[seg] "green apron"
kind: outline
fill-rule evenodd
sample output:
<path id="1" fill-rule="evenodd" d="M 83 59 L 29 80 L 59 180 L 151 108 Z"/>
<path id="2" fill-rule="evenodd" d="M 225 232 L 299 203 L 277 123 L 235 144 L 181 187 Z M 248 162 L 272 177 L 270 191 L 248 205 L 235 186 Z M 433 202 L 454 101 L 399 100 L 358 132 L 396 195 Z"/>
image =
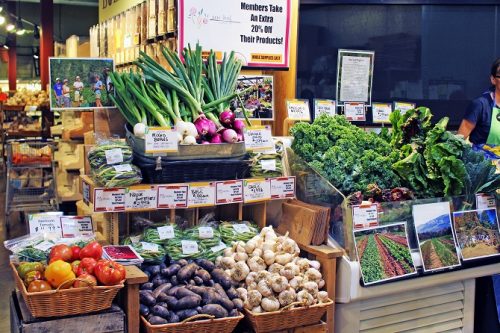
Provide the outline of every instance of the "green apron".
<path id="1" fill-rule="evenodd" d="M 490 129 L 488 137 L 486 141 L 487 144 L 492 145 L 500 145 L 500 108 L 494 106 L 492 111 L 492 115 Z"/>

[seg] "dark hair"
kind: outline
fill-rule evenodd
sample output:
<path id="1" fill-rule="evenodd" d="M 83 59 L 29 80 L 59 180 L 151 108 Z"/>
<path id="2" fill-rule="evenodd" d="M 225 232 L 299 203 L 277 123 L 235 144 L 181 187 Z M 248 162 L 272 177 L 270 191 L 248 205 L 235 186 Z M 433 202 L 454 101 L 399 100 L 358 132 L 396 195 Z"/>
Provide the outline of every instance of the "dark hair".
<path id="1" fill-rule="evenodd" d="M 497 74 L 500 70 L 500 58 L 497 58 L 493 63 L 491 69 L 491 73 L 490 71 L 491 76 L 496 76 Z"/>

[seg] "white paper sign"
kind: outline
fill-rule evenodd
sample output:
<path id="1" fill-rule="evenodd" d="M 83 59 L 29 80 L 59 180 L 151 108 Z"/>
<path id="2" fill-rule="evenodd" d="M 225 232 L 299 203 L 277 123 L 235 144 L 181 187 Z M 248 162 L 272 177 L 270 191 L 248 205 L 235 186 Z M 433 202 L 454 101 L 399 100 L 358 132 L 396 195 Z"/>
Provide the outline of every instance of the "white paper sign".
<path id="1" fill-rule="evenodd" d="M 243 202 L 243 180 L 233 180 L 231 181 L 224 181 L 216 183 L 216 204 L 225 204 Z"/>
<path id="2" fill-rule="evenodd" d="M 158 201 L 157 208 L 187 208 L 189 187 L 188 185 L 158 185 Z"/>
<path id="3" fill-rule="evenodd" d="M 140 242 L 141 245 L 143 250 L 146 251 L 158 252 L 159 250 L 159 245 L 157 244 L 146 242 Z"/>
<path id="4" fill-rule="evenodd" d="M 365 104 L 363 103 L 346 102 L 345 104 L 344 102 L 344 113 L 347 120 L 352 121 L 366 121 Z"/>
<path id="5" fill-rule="evenodd" d="M 214 237 L 213 227 L 200 227 L 198 228 L 199 234 L 199 238 L 206 239 L 210 239 Z"/>
<path id="6" fill-rule="evenodd" d="M 90 203 L 90 186 L 86 181 L 82 181 L 82 194 L 83 200 L 86 205 L 89 205 Z"/>
<path id="7" fill-rule="evenodd" d="M 45 240 L 40 243 L 34 246 L 34 248 L 35 248 L 42 251 L 46 251 L 50 249 L 51 248 L 57 244 L 55 244 L 46 240 Z"/>
<path id="8" fill-rule="evenodd" d="M 341 104 L 347 102 L 360 102 L 370 105 L 371 101 L 374 55 L 374 51 L 364 51 L 339 49 L 338 52 L 337 77 L 337 95 L 338 103 Z"/>
<path id="9" fill-rule="evenodd" d="M 157 190 L 156 186 L 148 185 L 140 185 L 132 188 L 127 188 L 126 191 L 125 202 L 125 206 L 126 210 L 157 209 Z"/>
<path id="10" fill-rule="evenodd" d="M 244 187 L 243 191 L 244 195 L 244 202 L 247 203 L 257 202 L 271 199 L 271 191 L 270 180 L 266 179 L 247 179 L 243 181 Z"/>
<path id="11" fill-rule="evenodd" d="M 208 183 L 189 183 L 188 204 L 188 208 L 200 207 L 204 207 L 211 206 L 215 205 L 215 184 L 206 182 Z"/>
<path id="12" fill-rule="evenodd" d="M 60 218 L 63 214 L 62 212 L 46 212 L 48 213 L 29 214 L 28 219 L 29 226 L 30 230 L 30 234 L 54 234 L 62 237 L 61 223 Z"/>
<path id="13" fill-rule="evenodd" d="M 306 121 L 310 121 L 310 113 L 309 104 L 308 100 L 304 100 L 297 99 L 293 100 L 287 100 L 286 102 L 288 115 L 288 119 L 291 120 Z"/>
<path id="14" fill-rule="evenodd" d="M 62 230 L 62 238 L 70 238 L 80 236 L 89 236 L 93 234 L 93 227 L 92 220 L 91 216 L 61 216 L 60 219 Z"/>
<path id="15" fill-rule="evenodd" d="M 198 245 L 196 241 L 186 240 L 181 240 L 182 251 L 184 255 L 188 255 L 197 253 L 199 252 L 198 247 Z"/>
<path id="16" fill-rule="evenodd" d="M 354 229 L 366 228 L 367 227 L 378 226 L 378 208 L 377 204 L 373 204 L 369 206 L 364 206 L 356 205 L 352 207 L 353 223 Z"/>
<path id="17" fill-rule="evenodd" d="M 275 171 L 276 171 L 276 160 L 274 159 L 267 159 L 265 160 L 260 160 L 262 170 Z"/>
<path id="18" fill-rule="evenodd" d="M 244 139 L 246 150 L 252 151 L 271 150 L 276 149 L 273 141 L 271 127 L 269 126 L 253 126 L 251 127 L 245 127 L 244 134 Z"/>
<path id="19" fill-rule="evenodd" d="M 479 210 L 484 210 L 489 209 L 496 208 L 496 201 L 495 196 L 487 194 L 480 193 L 476 194 L 476 209 Z"/>
<path id="20" fill-rule="evenodd" d="M 146 129 L 145 136 L 145 152 L 147 153 L 154 154 L 174 152 L 178 152 L 178 133 L 170 128 L 160 127 L 150 127 Z"/>
<path id="21" fill-rule="evenodd" d="M 416 106 L 416 104 L 415 103 L 403 102 L 394 102 L 394 110 L 400 110 L 401 115 L 402 114 L 404 114 L 408 111 L 415 108 Z"/>
<path id="22" fill-rule="evenodd" d="M 167 239 L 171 239 L 175 238 L 175 232 L 173 226 L 169 225 L 167 226 L 158 227 L 157 230 L 159 235 L 159 239 L 162 240 Z"/>
<path id="23" fill-rule="evenodd" d="M 315 118 L 317 118 L 323 114 L 326 114 L 332 116 L 336 114 L 336 102 L 335 100 L 325 99 L 314 99 L 314 110 Z"/>
<path id="24" fill-rule="evenodd" d="M 125 210 L 125 188 L 111 188 L 113 189 L 95 188 L 94 191 L 94 212 L 119 212 Z"/>
<path id="25" fill-rule="evenodd" d="M 241 234 L 241 233 L 245 233 L 250 232 L 250 231 L 249 227 L 245 224 L 233 224 L 233 228 L 235 232 Z"/>
<path id="26" fill-rule="evenodd" d="M 211 248 L 211 251 L 215 253 L 216 252 L 218 252 L 226 248 L 227 248 L 226 244 L 225 244 L 222 242 L 220 242 L 220 244 Z"/>
<path id="27" fill-rule="evenodd" d="M 390 123 L 389 117 L 392 112 L 392 105 L 389 103 L 373 103 L 372 108 L 372 119 L 373 123 Z"/>
<path id="28" fill-rule="evenodd" d="M 271 190 L 271 199 L 278 199 L 295 198 L 295 177 L 280 177 L 276 178 L 270 178 Z"/>
<path id="29" fill-rule="evenodd" d="M 121 148 L 115 148 L 113 149 L 105 150 L 106 163 L 109 165 L 122 163 L 124 161 L 122 152 Z"/>
<path id="30" fill-rule="evenodd" d="M 114 165 L 113 168 L 114 168 L 116 172 L 131 172 L 132 170 L 132 168 L 130 164 L 120 164 L 118 165 Z"/>
<path id="31" fill-rule="evenodd" d="M 134 236 L 130 236 L 130 241 L 131 239 L 132 244 L 136 244 L 139 243 L 140 239 L 141 239 L 141 235 L 138 235 Z"/>
<path id="32" fill-rule="evenodd" d="M 180 32 L 178 50 L 183 50 L 189 43 L 193 48 L 198 41 L 205 51 L 214 50 L 217 54 L 228 53 L 234 50 L 244 66 L 259 67 L 288 68 L 289 58 L 289 39 L 291 19 L 290 10 L 291 2 L 286 0 L 274 0 L 270 2 L 245 2 L 230 0 L 207 1 L 203 0 L 179 0 L 177 9 L 179 26 L 178 31 Z"/>

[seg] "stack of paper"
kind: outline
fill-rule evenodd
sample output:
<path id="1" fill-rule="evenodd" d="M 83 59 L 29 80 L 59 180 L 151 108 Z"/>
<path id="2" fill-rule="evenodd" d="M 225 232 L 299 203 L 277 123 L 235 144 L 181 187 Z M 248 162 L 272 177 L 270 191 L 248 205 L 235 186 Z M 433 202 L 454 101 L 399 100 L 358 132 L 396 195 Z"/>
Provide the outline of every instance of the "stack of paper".
<path id="1" fill-rule="evenodd" d="M 130 265 L 140 265 L 144 260 L 132 247 L 128 245 L 118 246 L 113 245 L 103 246 L 103 255 L 102 255 L 104 259 L 111 260 L 119 263 L 125 266 Z"/>

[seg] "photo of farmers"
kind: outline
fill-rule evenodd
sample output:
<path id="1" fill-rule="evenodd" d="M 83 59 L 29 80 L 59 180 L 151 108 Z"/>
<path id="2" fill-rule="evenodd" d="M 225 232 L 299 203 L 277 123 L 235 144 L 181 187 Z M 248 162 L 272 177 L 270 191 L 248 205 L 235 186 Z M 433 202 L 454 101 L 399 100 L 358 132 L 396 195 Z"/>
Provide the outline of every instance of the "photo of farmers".
<path id="1" fill-rule="evenodd" d="M 108 96 L 113 92 L 113 86 L 109 75 L 114 68 L 112 59 L 80 58 L 50 58 L 49 62 L 50 68 L 51 96 L 50 100 L 51 104 L 51 109 L 87 109 L 109 107 L 114 106 Z"/>

